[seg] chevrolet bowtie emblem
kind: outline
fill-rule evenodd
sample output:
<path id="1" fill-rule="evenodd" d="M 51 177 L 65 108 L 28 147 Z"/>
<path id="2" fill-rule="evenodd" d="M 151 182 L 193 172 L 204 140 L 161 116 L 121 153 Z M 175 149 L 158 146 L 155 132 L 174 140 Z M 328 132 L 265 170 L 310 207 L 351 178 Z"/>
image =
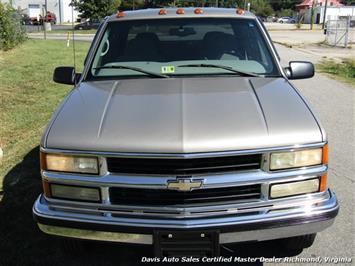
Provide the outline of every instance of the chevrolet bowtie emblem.
<path id="1" fill-rule="evenodd" d="M 198 180 L 193 180 L 190 178 L 177 178 L 176 180 L 172 180 L 168 181 L 168 183 L 167 188 L 170 189 L 181 191 L 190 191 L 196 188 L 200 188 L 202 186 L 203 182 L 204 181 L 200 179 Z"/>

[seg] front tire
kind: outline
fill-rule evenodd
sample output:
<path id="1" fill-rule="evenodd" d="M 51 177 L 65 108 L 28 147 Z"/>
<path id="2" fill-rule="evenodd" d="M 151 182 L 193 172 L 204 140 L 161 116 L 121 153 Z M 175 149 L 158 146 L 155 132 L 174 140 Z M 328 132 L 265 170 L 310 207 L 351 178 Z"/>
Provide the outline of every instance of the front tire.
<path id="1" fill-rule="evenodd" d="M 316 234 L 308 234 L 310 235 L 305 235 L 282 239 L 282 243 L 287 250 L 301 250 L 305 248 L 308 248 L 313 245 L 313 244 L 315 240 Z"/>

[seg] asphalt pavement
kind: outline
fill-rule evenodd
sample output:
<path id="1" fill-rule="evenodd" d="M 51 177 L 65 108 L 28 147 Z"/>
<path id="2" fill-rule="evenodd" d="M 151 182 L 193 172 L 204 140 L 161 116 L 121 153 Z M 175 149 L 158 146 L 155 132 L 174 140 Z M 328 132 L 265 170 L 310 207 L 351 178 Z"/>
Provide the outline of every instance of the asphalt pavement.
<path id="1" fill-rule="evenodd" d="M 79 34 L 75 33 L 74 36 L 75 41 L 79 41 L 90 42 L 93 40 L 94 36 L 93 34 Z M 61 34 L 53 33 L 48 33 L 45 37 L 49 40 L 67 40 L 67 34 L 59 33 Z M 28 33 L 29 38 L 36 39 L 44 39 L 44 33 L 42 32 L 40 33 Z M 70 39 L 72 42 L 72 35 L 69 36 L 71 36 Z"/>
<path id="2" fill-rule="evenodd" d="M 28 33 L 34 33 L 43 31 L 43 25 L 25 25 L 26 31 Z M 52 24 L 51 26 L 52 30 L 70 30 L 72 29 L 72 25 L 54 25 Z"/>
<path id="3" fill-rule="evenodd" d="M 333 226 L 323 232 L 319 233 L 313 246 L 305 250 L 298 256 L 307 257 L 354 257 L 354 252 L 355 248 L 354 243 L 355 228 L 354 223 L 354 206 L 355 178 L 354 174 L 355 168 L 355 132 L 354 127 L 355 123 L 355 88 L 321 74 L 317 74 L 311 79 L 292 81 L 309 103 L 323 125 L 327 133 L 330 153 L 329 172 L 328 178 L 330 186 L 335 192 L 340 203 L 341 208 L 338 216 Z M 283 66 L 287 66 L 288 62 L 292 60 L 308 60 L 316 62 L 320 59 L 313 55 L 279 45 L 275 45 L 281 57 Z"/>

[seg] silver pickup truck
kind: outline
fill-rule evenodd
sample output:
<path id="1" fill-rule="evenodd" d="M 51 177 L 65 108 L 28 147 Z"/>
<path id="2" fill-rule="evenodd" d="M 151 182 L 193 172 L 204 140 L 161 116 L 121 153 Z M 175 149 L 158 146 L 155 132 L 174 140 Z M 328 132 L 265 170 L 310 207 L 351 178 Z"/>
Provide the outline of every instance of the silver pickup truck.
<path id="1" fill-rule="evenodd" d="M 336 197 L 327 185 L 328 149 L 326 134 L 308 104 L 289 80 L 307 78 L 314 76 L 314 67 L 310 62 L 292 61 L 286 69 L 281 67 L 278 54 L 263 24 L 252 14 L 240 9 L 194 8 L 170 8 L 120 12 L 104 19 L 90 47 L 83 72 L 79 74 L 71 67 L 57 67 L 54 74 L 54 81 L 75 86 L 53 116 L 41 140 L 41 171 L 44 192 L 34 204 L 33 213 L 40 229 L 46 233 L 70 238 L 153 245 L 156 256 L 193 255 L 217 256 L 221 245 L 238 242 L 280 239 L 283 247 L 298 250 L 311 246 L 316 234 L 332 224 L 339 208 Z"/>

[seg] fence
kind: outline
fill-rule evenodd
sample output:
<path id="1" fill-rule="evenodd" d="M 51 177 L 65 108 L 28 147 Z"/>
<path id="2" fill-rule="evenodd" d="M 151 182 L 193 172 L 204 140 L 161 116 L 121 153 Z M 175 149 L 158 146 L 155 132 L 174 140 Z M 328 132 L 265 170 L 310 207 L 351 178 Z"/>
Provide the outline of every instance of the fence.
<path id="1" fill-rule="evenodd" d="M 347 46 L 355 41 L 355 21 L 350 18 L 352 17 L 344 17 L 346 18 L 335 20 L 329 20 L 327 21 L 326 34 L 326 41 L 329 45 L 343 47 L 349 47 Z"/>

